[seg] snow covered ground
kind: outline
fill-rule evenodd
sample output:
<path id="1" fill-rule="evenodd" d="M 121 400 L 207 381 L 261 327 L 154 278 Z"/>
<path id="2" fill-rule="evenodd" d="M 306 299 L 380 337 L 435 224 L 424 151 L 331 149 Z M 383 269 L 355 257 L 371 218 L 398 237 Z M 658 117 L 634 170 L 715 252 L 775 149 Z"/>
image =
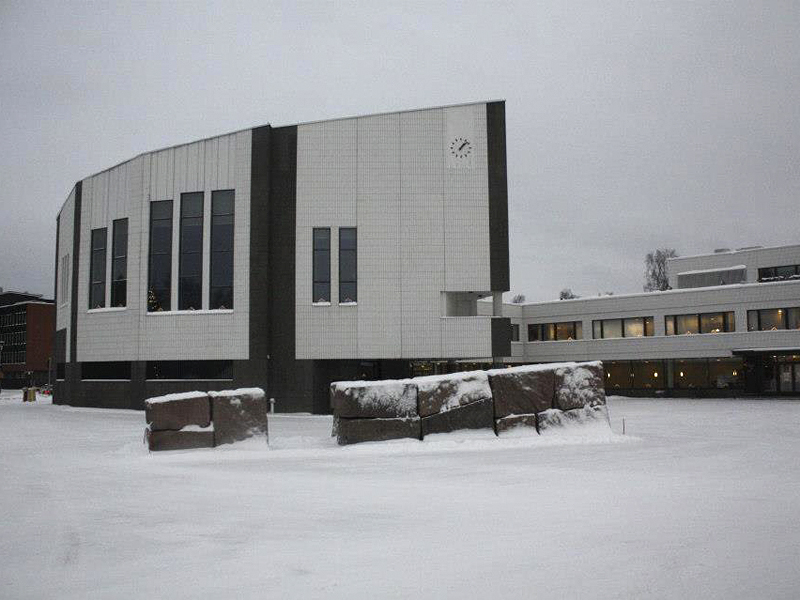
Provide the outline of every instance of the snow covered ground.
<path id="1" fill-rule="evenodd" d="M 594 434 L 590 444 L 567 438 L 518 438 L 498 440 L 479 435 L 337 448 L 329 436 L 330 417 L 278 416 L 270 420 L 273 451 L 251 444 L 209 450 L 148 454 L 142 444 L 143 412 L 65 408 L 46 403 L 22 404 L 19 391 L 0 394 L 0 597 L 7 598 L 466 598 L 797 598 L 800 594 L 800 402 L 783 400 L 655 400 L 609 399 L 613 429 L 619 433 L 623 416 L 629 436 Z"/>

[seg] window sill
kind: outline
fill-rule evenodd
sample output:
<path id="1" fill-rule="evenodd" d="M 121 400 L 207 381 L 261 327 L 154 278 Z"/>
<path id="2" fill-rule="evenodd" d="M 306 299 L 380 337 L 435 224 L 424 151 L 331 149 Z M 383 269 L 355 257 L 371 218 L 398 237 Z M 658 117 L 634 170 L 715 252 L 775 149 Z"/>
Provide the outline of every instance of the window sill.
<path id="1" fill-rule="evenodd" d="M 207 310 L 189 310 L 167 311 L 148 311 L 146 316 L 156 316 L 197 315 L 210 315 L 231 314 L 235 313 L 233 309 L 209 309 Z"/>
<path id="2" fill-rule="evenodd" d="M 358 302 L 339 302 L 339 306 L 357 306 L 358 304 Z"/>
<path id="3" fill-rule="evenodd" d="M 109 312 L 118 312 L 127 310 L 127 307 L 101 307 L 103 308 L 88 309 L 86 314 L 91 314 Z"/>
<path id="4" fill-rule="evenodd" d="M 312 306 L 331 306 L 331 303 L 329 302 L 312 302 Z"/>

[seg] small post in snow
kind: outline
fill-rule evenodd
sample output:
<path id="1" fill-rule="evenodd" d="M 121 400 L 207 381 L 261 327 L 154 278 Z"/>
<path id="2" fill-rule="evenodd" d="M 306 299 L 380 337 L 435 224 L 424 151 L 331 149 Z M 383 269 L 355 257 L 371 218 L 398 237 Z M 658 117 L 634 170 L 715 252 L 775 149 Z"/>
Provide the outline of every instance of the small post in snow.
<path id="1" fill-rule="evenodd" d="M 270 407 L 270 414 L 274 414 L 275 412 L 275 402 L 276 402 L 274 397 L 272 397 L 269 399 Z"/>
<path id="2" fill-rule="evenodd" d="M 625 435 L 626 431 L 625 417 L 624 419 L 623 417 L 622 422 L 622 434 Z"/>

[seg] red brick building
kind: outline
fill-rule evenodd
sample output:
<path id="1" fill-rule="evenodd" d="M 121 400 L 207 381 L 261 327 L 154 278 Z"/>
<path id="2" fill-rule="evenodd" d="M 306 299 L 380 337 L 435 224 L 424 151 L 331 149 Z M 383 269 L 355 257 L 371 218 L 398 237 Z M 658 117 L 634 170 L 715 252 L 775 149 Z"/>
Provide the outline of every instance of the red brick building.
<path id="1" fill-rule="evenodd" d="M 5 388 L 19 388 L 30 384 L 41 385 L 48 383 L 48 373 L 52 357 L 55 319 L 55 306 L 53 300 L 45 299 L 40 295 L 7 291 L 0 289 L 0 370 L 3 374 L 1 385 Z"/>

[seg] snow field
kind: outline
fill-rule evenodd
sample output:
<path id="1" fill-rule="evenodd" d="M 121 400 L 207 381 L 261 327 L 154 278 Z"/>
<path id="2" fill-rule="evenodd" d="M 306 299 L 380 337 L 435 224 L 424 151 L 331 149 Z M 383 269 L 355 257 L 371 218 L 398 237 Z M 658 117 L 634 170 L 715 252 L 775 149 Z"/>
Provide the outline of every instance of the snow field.
<path id="1" fill-rule="evenodd" d="M 45 400 L 22 405 L 20 391 L 0 394 L 0 597 L 7 598 L 490 598 L 688 598 L 796 598 L 800 589 L 800 475 L 800 402 L 781 400 L 640 400 L 608 398 L 614 435 L 575 439 L 567 436 L 487 437 L 480 431 L 341 447 L 330 436 L 330 416 L 270 416 L 270 450 L 248 442 L 212 449 L 148 454 L 141 441 L 145 418 L 142 412 L 52 406 Z M 623 416 L 629 436 L 619 435 Z"/>

